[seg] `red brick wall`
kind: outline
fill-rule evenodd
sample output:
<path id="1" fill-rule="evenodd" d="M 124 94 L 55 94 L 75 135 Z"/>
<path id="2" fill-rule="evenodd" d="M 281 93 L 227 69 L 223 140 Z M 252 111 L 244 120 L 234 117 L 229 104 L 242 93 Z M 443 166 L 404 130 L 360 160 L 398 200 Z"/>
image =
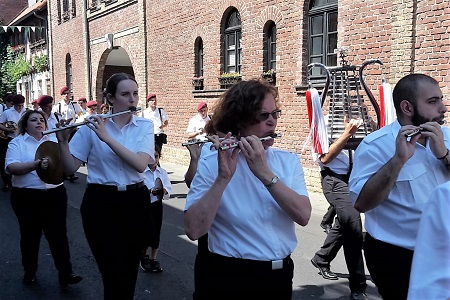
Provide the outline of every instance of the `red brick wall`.
<path id="1" fill-rule="evenodd" d="M 308 134 L 307 115 L 305 102 L 307 53 L 306 38 L 308 1 L 252 0 L 199 0 L 193 1 L 164 0 L 145 1 L 127 1 L 122 8 L 91 20 L 89 26 L 91 46 L 92 89 L 95 99 L 100 101 L 102 85 L 105 79 L 105 63 L 110 51 L 101 39 L 107 33 L 115 34 L 114 45 L 123 48 L 129 57 L 140 88 L 140 98 L 142 102 L 150 91 L 157 94 L 159 106 L 164 107 L 170 118 L 168 129 L 169 143 L 165 148 L 164 159 L 187 162 L 187 151 L 181 147 L 181 142 L 186 141 L 185 132 L 189 118 L 196 113 L 195 109 L 198 102 L 205 101 L 212 106 L 221 93 L 217 77 L 221 74 L 220 51 L 221 38 L 220 34 L 224 13 L 233 6 L 240 12 L 242 23 L 242 75 L 244 80 L 259 76 L 263 67 L 262 36 L 264 24 L 271 19 L 277 25 L 277 85 L 282 105 L 283 115 L 279 121 L 278 132 L 283 133 L 283 137 L 276 140 L 275 146 L 301 153 Z M 367 59 L 380 58 L 384 66 L 371 66 L 367 68 L 366 79 L 378 100 L 377 88 L 383 75 L 394 85 L 401 77 L 410 72 L 424 72 L 439 80 L 445 96 L 450 92 L 449 30 L 450 12 L 447 0 L 420 0 L 416 3 L 400 0 L 372 0 L 356 2 L 351 0 L 339 0 L 338 46 L 349 48 L 349 62 L 358 65 Z M 82 14 L 82 0 L 78 0 L 77 17 L 59 26 L 56 22 L 56 1 L 52 1 L 53 58 L 54 86 L 59 87 L 65 83 L 64 59 L 67 52 L 72 55 L 74 74 L 74 97 L 84 96 L 88 80 L 84 53 L 85 35 Z M 191 81 L 194 74 L 194 44 L 197 37 L 202 37 L 204 48 L 204 91 L 194 92 Z M 309 150 L 303 153 L 303 164 L 312 170 L 310 176 L 316 175 L 317 167 L 311 163 Z"/>

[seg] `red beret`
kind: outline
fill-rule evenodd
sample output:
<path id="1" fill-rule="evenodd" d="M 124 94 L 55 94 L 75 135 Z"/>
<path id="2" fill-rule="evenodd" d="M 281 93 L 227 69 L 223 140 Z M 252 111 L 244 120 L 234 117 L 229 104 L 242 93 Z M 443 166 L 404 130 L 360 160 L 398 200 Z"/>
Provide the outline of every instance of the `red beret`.
<path id="1" fill-rule="evenodd" d="M 104 102 L 103 104 L 101 104 L 100 108 L 102 109 L 106 106 Z"/>
<path id="2" fill-rule="evenodd" d="M 60 93 L 60 95 L 62 95 L 66 92 L 69 92 L 69 88 L 65 86 L 66 87 L 61 88 Z"/>
<path id="3" fill-rule="evenodd" d="M 87 103 L 87 107 L 96 106 L 98 105 L 97 101 L 91 100 L 88 102 Z"/>
<path id="4" fill-rule="evenodd" d="M 32 104 L 37 103 L 37 99 L 35 99 L 30 103 Z"/>
<path id="5" fill-rule="evenodd" d="M 79 102 L 86 102 L 87 101 L 85 97 L 81 97 L 83 98 L 79 98 L 78 101 Z"/>
<path id="6" fill-rule="evenodd" d="M 146 102 L 150 102 L 148 101 L 152 98 L 156 98 L 156 94 L 149 94 L 146 99 Z"/>
<path id="7" fill-rule="evenodd" d="M 25 99 L 23 95 L 18 94 L 14 96 L 12 101 L 14 105 L 19 104 L 23 104 L 25 101 Z"/>
<path id="8" fill-rule="evenodd" d="M 197 107 L 197 111 L 200 111 L 202 108 L 207 107 L 207 103 L 206 102 L 202 102 L 200 103 L 199 103 Z"/>
<path id="9" fill-rule="evenodd" d="M 50 103 L 50 104 L 53 103 L 53 97 L 52 97 L 48 95 L 44 95 L 40 96 L 37 100 L 37 102 L 39 105 L 41 107 Z"/>

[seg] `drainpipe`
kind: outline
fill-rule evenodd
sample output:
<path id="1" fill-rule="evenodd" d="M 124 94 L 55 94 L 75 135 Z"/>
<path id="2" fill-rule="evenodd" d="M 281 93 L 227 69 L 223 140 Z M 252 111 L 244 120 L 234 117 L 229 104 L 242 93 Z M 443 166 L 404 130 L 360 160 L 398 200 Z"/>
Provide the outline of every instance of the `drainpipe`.
<path id="1" fill-rule="evenodd" d="M 86 33 L 85 40 L 85 59 L 86 63 L 87 79 L 88 99 L 90 100 L 91 99 L 96 100 L 92 98 L 92 79 L 91 60 L 90 41 L 90 37 L 89 24 L 87 16 L 88 2 L 87 0 L 83 0 L 84 6 L 83 18 L 85 30 L 83 31 Z"/>

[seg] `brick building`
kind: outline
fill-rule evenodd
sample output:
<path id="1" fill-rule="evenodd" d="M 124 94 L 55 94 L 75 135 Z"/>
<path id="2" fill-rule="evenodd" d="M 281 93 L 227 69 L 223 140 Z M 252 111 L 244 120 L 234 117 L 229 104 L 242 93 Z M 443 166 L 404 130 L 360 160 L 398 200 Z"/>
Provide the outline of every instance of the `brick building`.
<path id="1" fill-rule="evenodd" d="M 329 66 L 339 64 L 339 59 L 333 49 L 344 47 L 348 49 L 348 59 L 351 64 L 359 65 L 366 59 L 380 58 L 384 65 L 367 67 L 366 81 L 378 99 L 376 91 L 383 75 L 392 84 L 409 72 L 421 72 L 431 75 L 439 81 L 445 95 L 450 93 L 450 31 L 450 8 L 447 0 L 368 0 L 357 2 L 346 0 L 277 1 L 231 0 L 164 1 L 122 0 L 49 0 L 51 75 L 54 92 L 64 85 L 70 86 L 76 98 L 84 96 L 102 102 L 101 92 L 108 77 L 114 72 L 125 71 L 134 75 L 140 87 L 140 100 L 151 92 L 157 94 L 159 106 L 164 107 L 170 118 L 168 129 L 169 143 L 164 149 L 164 160 L 188 162 L 187 151 L 180 146 L 186 140 L 185 131 L 189 118 L 195 114 L 196 104 L 203 100 L 212 105 L 228 85 L 219 78 L 225 72 L 234 80 L 254 78 L 272 69 L 277 70 L 275 75 L 267 75 L 277 86 L 282 104 L 283 115 L 278 124 L 278 131 L 284 135 L 274 145 L 292 151 L 301 152 L 307 139 L 308 127 L 305 95 L 309 76 L 318 82 L 324 77 L 316 71 L 308 72 L 308 63 L 319 62 Z M 303 161 L 312 189 L 318 172 L 310 159 L 310 153 L 307 149 L 303 154 Z"/>

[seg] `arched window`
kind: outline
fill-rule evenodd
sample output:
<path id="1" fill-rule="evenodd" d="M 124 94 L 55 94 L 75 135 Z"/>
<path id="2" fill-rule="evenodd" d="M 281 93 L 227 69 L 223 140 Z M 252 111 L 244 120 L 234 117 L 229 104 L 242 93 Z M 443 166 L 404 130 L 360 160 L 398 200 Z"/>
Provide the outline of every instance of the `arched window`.
<path id="1" fill-rule="evenodd" d="M 241 21 L 239 13 L 235 8 L 230 13 L 225 23 L 224 38 L 225 43 L 224 44 L 224 72 L 231 73 L 240 73 L 241 71 L 241 32 Z"/>
<path id="2" fill-rule="evenodd" d="M 72 62 L 70 54 L 68 53 L 66 56 L 66 85 L 69 89 L 71 92 L 72 96 L 73 96 L 72 91 L 73 93 L 73 83 L 72 66 Z"/>
<path id="3" fill-rule="evenodd" d="M 334 52 L 337 47 L 338 1 L 336 0 L 315 0 L 311 2 L 308 15 L 309 19 L 309 34 L 308 38 L 309 58 L 309 63 L 321 63 L 327 66 L 337 66 L 337 54 Z M 312 77 L 323 77 L 320 68 L 314 68 L 312 71 Z"/>
<path id="4" fill-rule="evenodd" d="M 203 43 L 202 38 L 198 37 L 196 40 L 195 45 L 195 76 L 198 77 L 202 77 L 203 75 Z"/>
<path id="5" fill-rule="evenodd" d="M 265 26 L 264 31 L 264 42 L 263 49 L 264 53 L 263 57 L 264 63 L 264 72 L 265 72 L 272 69 L 276 71 L 276 26 L 274 22 L 273 21 L 269 21 Z"/>

